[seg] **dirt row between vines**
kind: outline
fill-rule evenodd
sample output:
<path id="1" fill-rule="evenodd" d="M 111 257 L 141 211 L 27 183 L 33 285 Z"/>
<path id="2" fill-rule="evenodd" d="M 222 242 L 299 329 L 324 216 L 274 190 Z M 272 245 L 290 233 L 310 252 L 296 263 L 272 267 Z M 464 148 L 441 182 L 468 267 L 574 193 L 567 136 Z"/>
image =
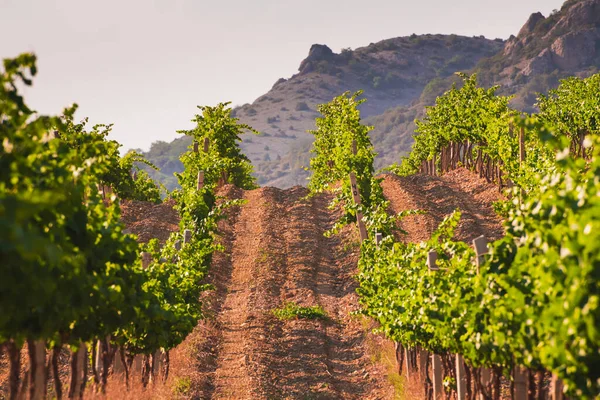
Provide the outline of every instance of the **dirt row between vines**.
<path id="1" fill-rule="evenodd" d="M 228 219 L 220 223 L 225 253 L 216 255 L 211 274 L 218 291 L 208 297 L 212 317 L 200 323 L 198 331 L 198 362 L 195 366 L 192 397 L 222 399 L 285 399 L 289 398 L 374 399 L 392 399 L 395 394 L 388 375 L 393 374 L 393 360 L 380 360 L 390 343 L 369 333 L 364 321 L 350 314 L 359 309 L 355 277 L 358 258 L 358 237 L 352 225 L 339 236 L 327 239 L 322 235 L 339 219 L 339 214 L 326 208 L 331 197 L 321 195 L 306 201 L 307 189 L 298 187 L 286 190 L 263 188 L 246 192 L 229 187 L 222 194 L 230 198 L 243 198 L 247 203 L 230 211 Z M 392 212 L 419 208 L 427 213 L 406 218 L 400 226 L 409 233 L 400 237 L 408 241 L 426 240 L 444 217 L 458 208 L 463 213 L 456 237 L 467 242 L 482 234 L 493 240 L 503 233 L 500 221 L 492 209 L 492 202 L 501 199 L 497 189 L 466 170 L 457 170 L 440 177 L 418 175 L 411 177 L 385 176 L 382 185 Z M 283 304 L 293 302 L 303 306 L 322 305 L 330 318 L 327 322 L 306 320 L 278 321 L 270 312 Z M 414 398 L 409 384 L 405 385 L 404 398 Z"/>
<path id="2" fill-rule="evenodd" d="M 457 239 L 471 244 L 472 240 L 483 235 L 491 241 L 501 238 L 504 234 L 501 220 L 493 209 L 493 203 L 503 199 L 496 186 L 487 182 L 471 171 L 461 168 L 439 176 L 416 175 L 405 177 L 390 175 L 383 176 L 382 187 L 386 198 L 390 203 L 390 214 L 410 210 L 423 210 L 424 214 L 409 216 L 400 222 L 399 226 L 406 234 L 397 233 L 397 238 L 406 242 L 420 242 L 428 239 L 445 217 L 456 210 L 460 210 L 461 216 L 455 235 Z M 418 376 L 412 375 L 410 379 L 406 379 L 404 374 L 402 381 L 404 399 L 417 400 L 425 400 L 423 385 Z"/>
<path id="3" fill-rule="evenodd" d="M 393 388 L 387 380 L 385 367 L 373 362 L 367 347 L 374 339 L 361 319 L 350 314 L 358 308 L 354 280 L 358 250 L 353 230 L 347 232 L 346 252 L 339 238 L 325 238 L 323 234 L 337 220 L 337 215 L 327 209 L 328 197 L 322 196 L 306 200 L 308 192 L 305 188 L 296 187 L 286 190 L 263 188 L 245 192 L 229 188 L 225 190 L 230 197 L 244 199 L 247 203 L 229 211 L 229 218 L 220 224 L 225 252 L 215 257 L 211 274 L 218 291 L 209 297 L 212 317 L 200 323 L 196 333 L 199 358 L 196 365 L 190 397 L 220 399 L 382 399 L 393 398 Z M 271 310 L 284 306 L 288 301 L 303 306 L 321 305 L 329 318 L 323 320 L 296 319 L 281 322 L 271 314 Z"/>
<path id="4" fill-rule="evenodd" d="M 418 175 L 403 177 L 392 175 L 383 176 L 382 188 L 385 196 L 390 202 L 391 211 L 395 213 L 408 210 L 423 210 L 425 214 L 406 217 L 399 225 L 408 234 L 399 236 L 400 239 L 409 242 L 420 242 L 428 239 L 443 219 L 455 210 L 460 210 L 461 217 L 456 234 L 456 239 L 469 243 L 478 236 L 484 235 L 492 241 L 503 236 L 503 228 L 500 219 L 493 210 L 493 203 L 502 199 L 497 187 L 479 178 L 477 174 L 463 168 L 448 172 L 440 177 L 436 176 Z"/>
<path id="5" fill-rule="evenodd" d="M 136 384 L 130 393 L 115 378 L 109 382 L 107 399 L 171 398 L 194 399 L 392 399 L 401 392 L 404 399 L 420 398 L 421 389 L 410 382 L 403 386 L 395 371 L 393 344 L 369 332 L 374 323 L 351 313 L 359 309 L 355 278 L 359 252 L 358 236 L 354 226 L 349 226 L 340 234 L 328 239 L 323 235 L 341 215 L 328 209 L 329 196 L 322 195 L 306 200 L 307 188 L 297 187 L 285 190 L 266 188 L 244 191 L 229 185 L 221 189 L 219 196 L 230 199 L 243 199 L 245 204 L 227 209 L 227 218 L 219 222 L 222 251 L 215 253 L 207 281 L 216 289 L 203 294 L 205 317 L 182 344 L 172 351 L 172 373 L 166 385 L 156 384 L 144 392 Z M 399 236 L 406 241 L 426 240 L 441 220 L 458 207 L 463 211 L 457 234 L 459 239 L 469 241 L 482 234 L 495 239 L 503 232 L 490 204 L 500 198 L 497 189 L 466 170 L 458 170 L 439 177 L 418 175 L 410 177 L 384 176 L 382 185 L 392 213 L 412 209 L 423 209 L 427 214 L 408 217 L 400 225 L 408 234 Z M 164 240 L 171 231 L 177 230 L 178 218 L 171 204 L 154 205 L 138 202 L 123 202 L 124 221 L 131 232 L 141 235 L 141 242 L 154 237 Z M 277 320 L 270 311 L 291 302 L 304 306 L 321 305 L 329 318 L 323 320 Z M 65 353 L 65 368 L 69 358 Z M 6 361 L 0 356 L 0 365 Z"/>

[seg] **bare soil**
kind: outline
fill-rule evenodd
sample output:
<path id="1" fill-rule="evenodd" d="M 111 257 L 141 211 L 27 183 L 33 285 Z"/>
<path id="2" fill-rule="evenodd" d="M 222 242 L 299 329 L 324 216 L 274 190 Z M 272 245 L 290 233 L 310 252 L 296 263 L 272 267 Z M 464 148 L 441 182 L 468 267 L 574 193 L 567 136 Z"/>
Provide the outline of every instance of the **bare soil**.
<path id="1" fill-rule="evenodd" d="M 340 235 L 328 238 L 323 235 L 341 215 L 326 208 L 331 198 L 326 194 L 307 199 L 308 189 L 299 187 L 283 190 L 269 187 L 246 191 L 227 185 L 218 192 L 222 198 L 245 200 L 245 204 L 227 209 L 227 218 L 219 222 L 220 240 L 225 251 L 213 255 L 212 269 L 207 279 L 216 289 L 203 294 L 205 317 L 183 343 L 171 353 L 172 373 L 166 384 L 157 383 L 144 392 L 136 382 L 128 393 L 117 377 L 111 379 L 105 398 L 150 399 L 373 399 L 418 398 L 419 384 L 402 379 L 396 371 L 393 344 L 380 336 L 372 334 L 373 322 L 352 313 L 359 309 L 355 277 L 359 251 L 358 234 L 354 226 L 347 226 Z M 408 233 L 399 237 L 407 241 L 426 240 L 444 217 L 459 207 L 463 213 L 456 237 L 467 242 L 482 234 L 492 239 L 502 236 L 502 227 L 491 206 L 500 196 L 497 189 L 466 170 L 459 169 L 440 177 L 418 175 L 409 177 L 385 175 L 382 185 L 392 213 L 413 209 L 425 210 L 427 214 L 408 217 L 399 226 Z M 172 232 L 178 230 L 178 215 L 171 202 L 159 205 L 133 201 L 122 203 L 123 219 L 129 232 L 138 233 L 141 243 L 155 237 L 164 242 Z M 288 301 L 303 306 L 321 305 L 328 318 L 311 320 L 301 319 L 279 320 L 272 313 L 273 309 L 284 306 Z M 0 354 L 0 399 L 6 395 L 6 359 Z M 69 369 L 60 368 L 66 384 Z M 102 398 L 88 390 L 87 398 Z M 69 362 L 65 354 L 64 366 Z"/>
<path id="2" fill-rule="evenodd" d="M 399 237 L 406 242 L 420 242 L 428 239 L 443 219 L 457 209 L 461 211 L 461 218 L 456 234 L 457 239 L 469 243 L 479 236 L 484 235 L 490 240 L 495 240 L 501 238 L 504 232 L 500 218 L 496 214 L 493 209 L 493 203 L 503 199 L 496 186 L 488 183 L 476 174 L 464 168 L 460 168 L 440 176 L 416 175 L 405 177 L 393 175 L 385 175 L 382 184 L 385 196 L 390 202 L 391 211 L 395 213 L 407 210 L 423 210 L 426 214 L 409 216 L 398 225 L 408 233 Z"/>
<path id="3" fill-rule="evenodd" d="M 179 213 L 173 208 L 175 204 L 174 200 L 169 200 L 160 204 L 155 204 L 147 202 L 132 200 L 122 200 L 120 204 L 121 212 L 121 221 L 127 226 L 127 232 L 138 235 L 138 241 L 142 243 L 147 243 L 150 239 L 157 238 L 162 245 L 168 239 L 171 233 L 179 231 Z"/>
<path id="4" fill-rule="evenodd" d="M 331 227 L 337 216 L 326 208 L 329 199 L 325 195 L 305 200 L 308 192 L 305 188 L 296 187 L 286 190 L 264 188 L 244 192 L 240 196 L 248 202 L 237 210 L 231 210 L 229 217 L 221 226 L 225 254 L 216 256 L 212 268 L 217 288 L 211 307 L 215 319 L 200 322 L 205 334 L 201 348 L 203 365 L 198 365 L 200 372 L 194 383 L 194 393 L 198 398 L 232 399 L 383 399 L 393 397 L 393 388 L 387 380 L 385 369 L 372 361 L 365 344 L 366 337 L 370 334 L 359 319 L 349 314 L 357 309 L 354 278 L 357 254 L 340 254 L 339 238 L 325 238 L 323 233 Z M 280 321 L 271 314 L 273 309 L 283 306 L 288 301 L 303 306 L 321 305 L 329 318 L 321 320 L 298 320 Z"/>

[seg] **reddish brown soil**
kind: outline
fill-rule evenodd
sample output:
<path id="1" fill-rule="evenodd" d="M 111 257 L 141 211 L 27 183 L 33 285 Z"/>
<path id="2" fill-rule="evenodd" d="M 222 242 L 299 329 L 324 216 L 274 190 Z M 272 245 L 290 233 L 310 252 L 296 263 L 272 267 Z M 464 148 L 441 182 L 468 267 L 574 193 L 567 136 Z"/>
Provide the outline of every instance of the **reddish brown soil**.
<path id="1" fill-rule="evenodd" d="M 384 368 L 371 362 L 365 343 L 368 334 L 357 318 L 349 316 L 357 307 L 354 279 L 356 255 L 351 253 L 352 261 L 340 252 L 339 239 L 327 239 L 322 234 L 332 226 L 337 216 L 326 208 L 329 198 L 321 197 L 305 200 L 307 189 L 298 187 L 283 191 L 272 187 L 243 192 L 242 196 L 247 202 L 241 209 L 231 210 L 229 219 L 221 224 L 226 254 L 216 256 L 212 265 L 217 292 L 210 307 L 216 317 L 200 323 L 204 336 L 198 341 L 201 363 L 194 381 L 194 397 L 222 399 L 289 399 L 303 398 L 326 399 L 380 399 L 392 397 L 393 389 L 386 380 Z M 303 306 L 321 305 L 330 317 L 326 320 L 301 320 L 279 321 L 270 312 L 275 308 L 280 307 L 286 302 L 294 302 Z"/>
<path id="2" fill-rule="evenodd" d="M 393 345 L 369 332 L 372 324 L 350 313 L 359 309 L 354 276 L 359 255 L 358 236 L 354 226 L 347 226 L 341 235 L 327 238 L 323 235 L 340 216 L 326 207 L 331 197 L 322 195 L 306 200 L 307 189 L 298 187 L 285 190 L 267 188 L 245 191 L 227 185 L 218 194 L 224 198 L 245 200 L 246 204 L 228 209 L 226 219 L 219 222 L 220 236 L 224 252 L 215 254 L 208 280 L 216 289 L 203 294 L 205 317 L 185 342 L 172 352 L 172 373 L 166 385 L 159 384 L 144 392 L 137 385 L 127 394 L 123 385 L 113 379 L 109 384 L 108 398 L 278 399 L 392 399 L 398 394 L 390 382 L 390 374 L 394 374 Z M 456 237 L 467 242 L 482 234 L 492 239 L 502 235 L 502 228 L 490 205 L 500 198 L 497 189 L 466 170 L 457 170 L 442 177 L 416 176 L 409 177 L 385 176 L 382 185 L 392 213 L 412 209 L 426 210 L 428 214 L 408 217 L 400 224 L 408 233 L 402 240 L 418 241 L 427 239 L 442 219 L 458 207 L 464 212 Z M 178 215 L 171 202 L 160 205 L 132 201 L 122 203 L 123 219 L 129 231 L 138 234 L 142 243 L 156 237 L 163 243 L 172 232 L 178 230 Z M 325 320 L 277 320 L 270 311 L 292 301 L 302 306 L 322 305 L 328 316 Z M 4 359 L 0 356 L 0 389 L 6 382 Z M 403 387 L 405 395 L 411 396 L 410 382 Z"/>
<path id="3" fill-rule="evenodd" d="M 390 201 L 390 212 L 397 213 L 407 210 L 423 210 L 426 214 L 409 216 L 398 224 L 407 234 L 397 236 L 402 240 L 409 242 L 420 242 L 428 239 L 442 220 L 456 209 L 461 210 L 461 218 L 455 235 L 457 239 L 469 243 L 477 237 L 483 235 L 491 241 L 501 238 L 504 232 L 500 219 L 493 210 L 492 203 L 503 199 L 496 186 L 488 183 L 476 174 L 466 169 L 461 168 L 447 173 L 442 176 L 415 175 L 407 177 L 401 177 L 394 175 L 384 175 L 382 185 L 385 197 Z M 417 400 L 424 399 L 423 383 L 420 377 L 413 374 L 410 379 L 403 375 L 403 386 L 404 398 Z"/>
<path id="4" fill-rule="evenodd" d="M 481 235 L 485 235 L 489 240 L 495 240 L 503 236 L 503 229 L 500 220 L 492 208 L 494 202 L 503 199 L 496 186 L 487 183 L 476 174 L 468 170 L 462 168 L 449 172 L 442 176 L 415 175 L 407 177 L 401 177 L 394 175 L 385 175 L 382 184 L 385 196 L 390 202 L 391 211 L 395 213 L 406 210 L 424 210 L 426 214 L 407 217 L 400 223 L 400 227 L 409 233 L 400 237 L 407 242 L 416 242 L 427 240 L 442 220 L 458 208 L 461 212 L 461 219 L 456 234 L 457 239 L 469 242 Z"/>
<path id="5" fill-rule="evenodd" d="M 138 235 L 138 241 L 142 243 L 147 243 L 150 239 L 157 238 L 162 245 L 169 237 L 171 233 L 179 230 L 179 213 L 172 207 L 176 204 L 173 199 L 160 204 L 155 204 L 147 202 L 131 200 L 123 200 L 120 204 L 122 214 L 121 219 L 127 228 L 127 232 Z"/>

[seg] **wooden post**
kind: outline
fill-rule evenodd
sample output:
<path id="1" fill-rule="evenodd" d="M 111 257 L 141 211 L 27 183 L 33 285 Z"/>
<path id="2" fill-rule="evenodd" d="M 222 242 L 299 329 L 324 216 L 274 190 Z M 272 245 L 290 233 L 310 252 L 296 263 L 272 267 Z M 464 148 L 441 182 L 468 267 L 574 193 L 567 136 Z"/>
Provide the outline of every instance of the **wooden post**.
<path id="1" fill-rule="evenodd" d="M 527 374 L 525 368 L 519 366 L 515 366 L 513 370 L 514 387 L 514 391 L 513 400 L 528 400 L 528 383 Z"/>
<path id="2" fill-rule="evenodd" d="M 525 132 L 523 127 L 521 127 L 519 135 L 519 163 L 521 168 L 523 166 L 522 165 L 526 158 L 525 145 Z M 524 191 L 522 187 L 520 190 L 520 199 L 521 203 L 524 195 Z"/>
<path id="3" fill-rule="evenodd" d="M 475 250 L 476 256 L 475 261 L 478 275 L 480 272 L 480 266 L 484 263 L 485 259 L 485 255 L 489 253 L 488 244 L 487 239 L 483 235 L 473 240 L 473 246 Z M 490 369 L 486 368 L 480 368 L 480 382 L 483 386 L 487 388 L 491 380 L 491 373 Z M 484 399 L 483 394 L 479 394 L 479 399 L 482 400 Z"/>
<path id="4" fill-rule="evenodd" d="M 437 251 L 433 250 L 432 250 L 428 252 L 427 261 L 427 265 L 430 271 L 438 271 L 439 269 L 437 262 L 438 256 Z"/>
<path id="5" fill-rule="evenodd" d="M 437 400 L 444 398 L 443 381 L 442 366 L 441 357 L 436 354 L 432 354 L 432 361 L 433 383 L 433 399 Z"/>
<path id="6" fill-rule="evenodd" d="M 550 387 L 550 399 L 553 400 L 564 400 L 565 398 L 563 391 L 563 384 L 561 380 L 554 374 L 552 374 L 552 377 Z"/>
<path id="7" fill-rule="evenodd" d="M 376 232 L 375 235 L 375 242 L 378 249 L 382 239 L 382 233 L 378 232 Z"/>
<path id="8" fill-rule="evenodd" d="M 71 361 L 71 372 L 69 389 L 68 394 L 68 398 L 73 399 L 78 398 L 81 391 L 83 376 L 83 366 L 87 361 L 85 357 L 86 353 L 85 349 L 85 345 L 82 341 L 77 351 L 71 353 L 72 360 Z"/>
<path id="9" fill-rule="evenodd" d="M 197 183 L 197 191 L 200 191 L 202 188 L 204 184 L 204 171 L 200 171 L 198 172 Z"/>
<path id="10" fill-rule="evenodd" d="M 432 368 L 433 376 L 433 399 L 442 399 L 444 394 L 443 387 L 443 379 L 441 357 L 435 353 L 431 355 Z M 427 255 L 427 264 L 429 271 L 438 271 L 439 269 L 437 264 L 438 254 L 436 250 L 430 250 Z M 425 374 L 422 375 L 425 377 Z"/>
<path id="11" fill-rule="evenodd" d="M 524 163 L 522 162 L 525 161 L 526 156 L 525 147 L 525 139 L 524 141 L 525 132 L 523 127 L 521 127 L 519 135 L 519 159 L 520 163 Z"/>
<path id="12" fill-rule="evenodd" d="M 359 205 L 361 204 L 361 200 L 358 189 L 357 184 L 356 177 L 354 173 L 355 172 L 351 172 L 349 176 L 351 185 L 351 189 L 353 197 L 355 204 Z"/>
<path id="13" fill-rule="evenodd" d="M 487 390 L 490 386 L 491 376 L 491 372 L 489 368 L 480 367 L 480 382 L 483 387 Z M 486 397 L 482 394 L 484 393 L 480 393 L 478 398 L 480 399 L 478 400 L 486 400 Z"/>
<path id="14" fill-rule="evenodd" d="M 198 153 L 198 147 L 199 149 L 198 142 L 194 141 L 193 146 L 193 151 L 194 153 Z"/>
<path id="15" fill-rule="evenodd" d="M 484 256 L 489 253 L 487 239 L 483 235 L 473 240 L 473 246 L 475 250 L 476 254 L 476 259 L 477 273 L 481 272 L 480 271 L 480 267 L 483 263 L 485 259 Z"/>
<path id="16" fill-rule="evenodd" d="M 45 340 L 38 340 L 36 341 L 29 341 L 27 345 L 32 345 L 33 348 L 28 350 L 30 354 L 35 354 L 35 366 L 30 366 L 30 400 L 42 400 L 46 398 L 46 356 L 46 344 Z"/>
<path id="17" fill-rule="evenodd" d="M 357 214 L 357 222 L 359 230 L 361 241 L 369 239 L 368 238 L 368 234 L 363 219 L 363 214 L 359 212 Z"/>
<path id="18" fill-rule="evenodd" d="M 150 383 L 154 383 L 159 381 L 158 377 L 160 374 L 163 368 L 163 356 L 162 358 L 163 351 L 162 349 L 158 349 L 152 356 L 150 380 Z"/>
<path id="19" fill-rule="evenodd" d="M 417 347 L 418 363 L 418 372 L 423 382 L 425 381 L 426 377 L 427 362 L 430 357 L 430 353 L 420 347 Z"/>
<path id="20" fill-rule="evenodd" d="M 352 190 L 353 199 L 356 205 L 361 205 L 361 200 L 357 185 L 356 176 L 352 171 L 350 174 L 351 192 Z M 361 212 L 357 212 L 356 219 L 357 217 L 357 224 L 359 229 L 360 237 L 361 241 L 368 239 L 368 235 L 366 229 L 366 227 L 363 220 L 363 216 Z"/>
<path id="21" fill-rule="evenodd" d="M 355 156 L 357 153 L 357 144 L 356 140 L 353 140 L 352 143 L 352 152 Z"/>
<path id="22" fill-rule="evenodd" d="M 204 138 L 204 143 L 203 150 L 204 152 L 208 152 L 209 148 L 209 140 L 208 138 Z"/>
<path id="23" fill-rule="evenodd" d="M 102 345 L 100 340 L 96 340 L 96 359 L 91 361 L 95 362 L 94 363 L 97 376 L 96 375 L 95 379 L 98 378 L 98 382 L 102 382 L 101 381 L 100 377 L 102 376 Z M 142 260 L 143 258 L 143 254 L 145 253 L 142 253 Z M 143 266 L 143 261 L 142 264 Z"/>
<path id="24" fill-rule="evenodd" d="M 118 348 L 114 356 L 113 365 L 113 371 L 114 373 L 123 374 L 125 370 L 125 367 L 122 362 L 121 358 L 119 354 L 119 350 Z"/>
<path id="25" fill-rule="evenodd" d="M 406 375 L 407 379 L 409 379 L 411 374 L 411 364 L 410 351 L 408 347 L 409 346 L 404 346 L 405 354 Z"/>
<path id="26" fill-rule="evenodd" d="M 190 242 L 192 235 L 192 231 L 188 229 L 187 229 L 185 230 L 184 231 L 184 244 Z"/>
<path id="27" fill-rule="evenodd" d="M 147 252 L 143 252 L 141 253 L 142 261 L 142 265 L 143 269 L 147 269 L 149 266 L 152 260 L 152 258 L 151 253 Z"/>
<path id="28" fill-rule="evenodd" d="M 456 373 L 457 395 L 457 400 L 466 400 L 466 375 L 464 361 L 463 357 L 457 353 L 456 358 Z"/>
<path id="29" fill-rule="evenodd" d="M 179 255 L 178 254 L 181 249 L 182 244 L 181 241 L 182 240 L 176 240 L 174 244 L 174 248 L 175 248 L 177 254 L 174 254 L 171 261 L 172 263 L 176 263 L 178 261 L 179 257 Z"/>
<path id="30" fill-rule="evenodd" d="M 77 351 L 78 362 L 78 366 L 77 371 L 79 377 L 78 379 L 80 394 L 82 395 L 85 389 L 85 386 L 88 374 L 87 372 L 88 366 L 87 368 L 88 359 L 87 346 L 85 342 L 80 342 L 80 345 Z M 87 371 L 84 376 L 84 370 Z"/>
<path id="31" fill-rule="evenodd" d="M 228 172 L 226 171 L 222 171 L 221 174 L 222 185 L 223 185 L 227 184 L 228 178 Z"/>

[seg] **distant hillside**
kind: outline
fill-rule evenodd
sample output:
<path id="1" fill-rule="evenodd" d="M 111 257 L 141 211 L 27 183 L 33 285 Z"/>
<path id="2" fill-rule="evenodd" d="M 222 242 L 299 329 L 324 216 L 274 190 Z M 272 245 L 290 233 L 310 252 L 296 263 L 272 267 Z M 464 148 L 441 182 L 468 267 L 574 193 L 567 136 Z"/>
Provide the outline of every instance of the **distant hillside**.
<path id="1" fill-rule="evenodd" d="M 260 184 L 285 188 L 297 184 L 305 184 L 308 173 L 301 168 L 308 165 L 312 136 L 305 131 L 314 128 L 314 120 L 318 115 L 315 105 L 326 102 L 346 91 L 364 90 L 367 101 L 361 108 L 365 123 L 376 126 L 371 138 L 379 155 L 376 161 L 377 168 L 396 162 L 411 148 L 415 118 L 422 117 L 425 106 L 433 104 L 436 97 L 451 86 L 456 71 L 477 72 L 481 83 L 487 86 L 502 84 L 502 94 L 514 94 L 513 107 L 532 112 L 537 92 L 544 92 L 557 85 L 559 79 L 571 75 L 587 76 L 596 72 L 600 66 L 600 0 L 568 0 L 561 9 L 546 18 L 540 13 L 532 14 L 517 36 L 511 36 L 508 40 L 464 37 L 455 35 L 415 35 L 386 40 L 353 50 L 344 49 L 338 54 L 325 45 L 312 45 L 307 58 L 300 63 L 299 72 L 288 79 L 281 79 L 263 96 L 234 110 L 234 115 L 261 132 L 261 136 L 247 135 L 241 146 L 252 161 Z M 171 189 L 176 183 L 171 173 L 181 168 L 177 158 L 189 143 L 189 138 L 180 138 L 169 144 L 162 142 L 154 143 L 147 155 L 162 171 L 155 175 Z"/>
<path id="2" fill-rule="evenodd" d="M 533 13 L 516 36 L 511 36 L 505 43 L 504 48 L 495 55 L 481 60 L 470 72 L 477 72 L 479 83 L 488 87 L 497 84 L 502 86 L 498 94 L 513 95 L 512 106 L 517 109 L 529 112 L 536 111 L 534 106 L 538 93 L 545 93 L 549 90 L 558 86 L 559 80 L 571 76 L 587 77 L 600 71 L 600 0 L 570 0 L 565 3 L 561 9 L 546 18 L 540 13 Z M 377 169 L 398 161 L 398 154 L 404 154 L 410 150 L 414 128 L 414 118 L 422 118 L 426 106 L 432 105 L 436 97 L 451 87 L 452 83 L 457 81 L 455 77 L 441 78 L 437 78 L 431 81 L 418 100 L 409 107 L 395 107 L 380 115 L 366 118 L 364 122 L 376 126 L 371 136 L 376 149 L 379 153 L 376 163 Z"/>
<path id="3" fill-rule="evenodd" d="M 286 80 L 280 79 L 269 92 L 256 100 L 237 109 L 235 115 L 264 134 L 260 137 L 252 137 L 244 141 L 243 148 L 255 165 L 260 184 L 284 187 L 305 183 L 307 174 L 299 166 L 308 166 L 308 153 L 313 137 L 305 131 L 314 128 L 314 120 L 319 115 L 316 111 L 317 104 L 323 103 L 346 91 L 364 90 L 364 96 L 369 100 L 360 108 L 364 117 L 379 115 L 396 105 L 408 106 L 419 98 L 431 80 L 450 76 L 457 70 L 473 68 L 482 58 L 496 54 L 503 46 L 503 40 L 489 40 L 482 37 L 470 38 L 453 35 L 415 35 L 386 40 L 353 50 L 344 49 L 338 55 L 325 45 L 312 45 L 307 58 L 300 63 L 299 73 Z"/>

